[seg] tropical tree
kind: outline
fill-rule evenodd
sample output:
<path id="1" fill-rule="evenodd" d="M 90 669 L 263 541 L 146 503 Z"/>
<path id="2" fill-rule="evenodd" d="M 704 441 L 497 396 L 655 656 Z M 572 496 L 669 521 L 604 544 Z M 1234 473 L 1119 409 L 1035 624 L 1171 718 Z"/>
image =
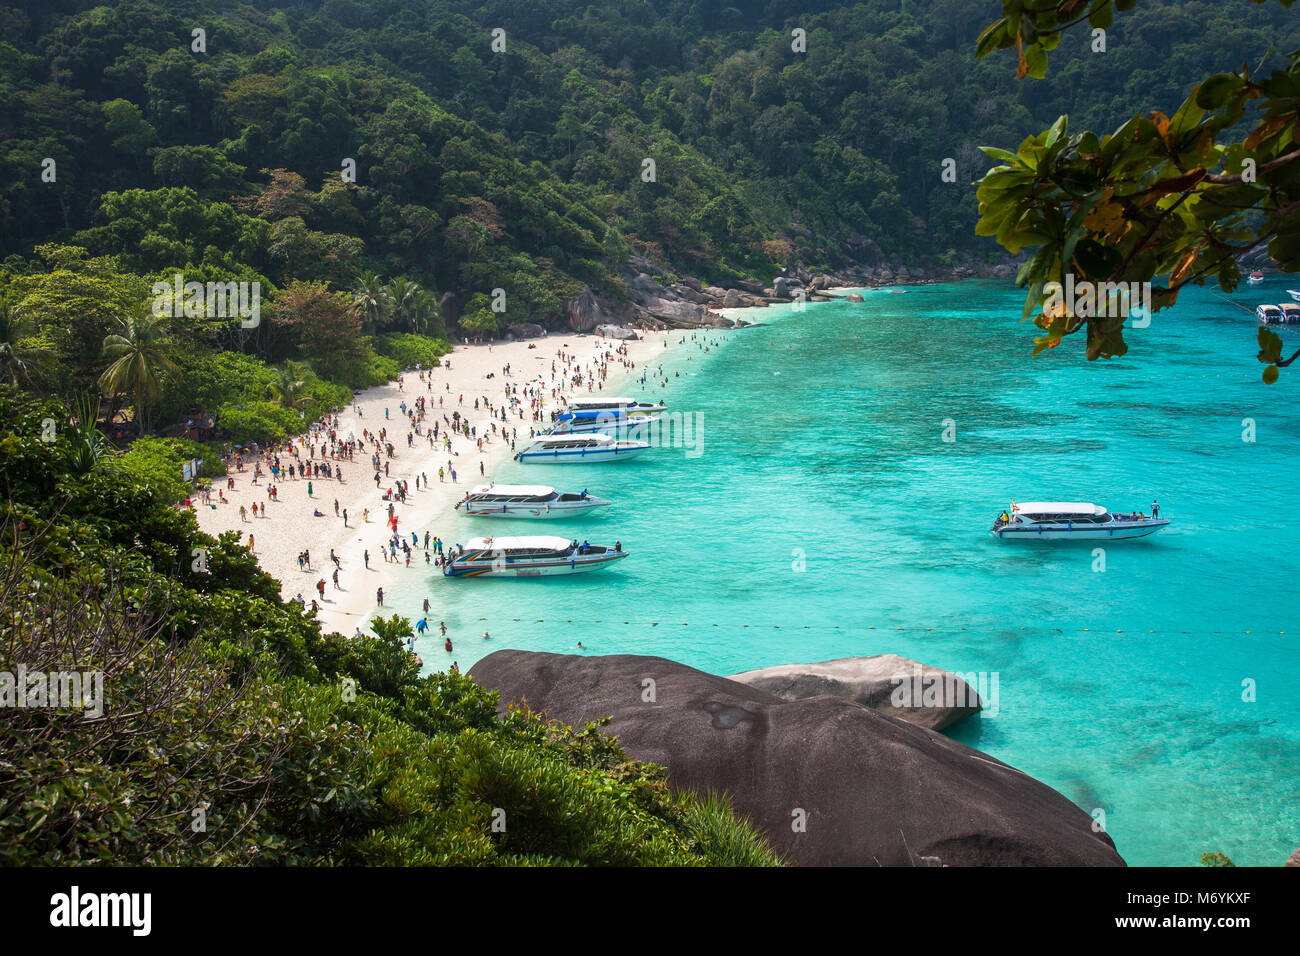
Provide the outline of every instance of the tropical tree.
<path id="1" fill-rule="evenodd" d="M 374 272 L 367 272 L 359 276 L 353 294 L 354 303 L 360 310 L 365 322 L 364 328 L 365 332 L 373 332 L 381 326 L 392 304 L 382 280 Z"/>
<path id="2" fill-rule="evenodd" d="M 309 399 L 303 392 L 307 382 L 307 372 L 299 363 L 288 362 L 282 367 L 275 370 L 276 379 L 267 385 L 267 391 L 285 408 L 296 408 Z"/>
<path id="3" fill-rule="evenodd" d="M 1281 57 L 1281 67 L 1267 73 L 1244 64 L 1240 72 L 1215 74 L 1200 81 L 1172 116 L 1156 111 L 1134 115 L 1108 135 L 1071 130 L 1065 114 L 1043 133 L 1026 138 L 1017 149 L 983 148 L 998 164 L 979 181 L 979 235 L 992 236 L 1010 252 L 1037 247 L 1016 278 L 1028 291 L 1023 311 L 1042 331 L 1034 352 L 1056 347 L 1067 337 L 1083 331 L 1088 359 L 1125 355 L 1124 325 L 1131 309 L 1098 307 L 1092 294 L 1073 304 L 1060 298 L 1061 288 L 1113 289 L 1146 286 L 1153 311 L 1174 305 L 1182 288 L 1214 278 L 1224 291 L 1232 291 L 1242 279 L 1238 258 L 1261 248 L 1282 272 L 1300 269 L 1300 50 Z M 1015 47 L 1018 78 L 1046 76 L 1048 54 L 1059 46 L 1063 32 L 1084 22 L 1103 34 L 1118 12 L 1131 11 L 1137 0 L 1085 0 L 1037 5 L 1025 0 L 1002 0 L 1002 16 L 978 37 L 975 57 Z M 1257 330 L 1265 384 L 1277 381 L 1278 369 L 1300 359 L 1300 349 L 1284 359 L 1282 338 L 1267 328 Z M 1158 275 L 1169 280 L 1152 287 Z M 1278 0 L 1286 8 L 1295 0 Z"/>
<path id="4" fill-rule="evenodd" d="M 54 354 L 50 349 L 22 344 L 33 332 L 32 324 L 24 319 L 4 298 L 0 296 L 0 379 L 15 386 L 25 383 L 29 384 L 38 379 L 53 366 Z"/>
<path id="5" fill-rule="evenodd" d="M 154 315 L 147 306 L 119 321 L 119 331 L 104 337 L 103 356 L 113 360 L 98 380 L 105 393 L 111 395 L 127 394 L 132 396 L 139 434 L 144 435 L 148 406 L 161 397 L 165 383 L 174 377 L 179 377 L 180 371 L 166 354 L 164 329 L 161 317 Z"/>
<path id="6" fill-rule="evenodd" d="M 402 277 L 397 277 L 388 284 L 386 291 L 391 307 L 389 317 L 393 324 L 403 324 L 411 328 L 413 321 L 412 316 L 418 314 L 420 303 L 421 290 L 418 284 Z"/>

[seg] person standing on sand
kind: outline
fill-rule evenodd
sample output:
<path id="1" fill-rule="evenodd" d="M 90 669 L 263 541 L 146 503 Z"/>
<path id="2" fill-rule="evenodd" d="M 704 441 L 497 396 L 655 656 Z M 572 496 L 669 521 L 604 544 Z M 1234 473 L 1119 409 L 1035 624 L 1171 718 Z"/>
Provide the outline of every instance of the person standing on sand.
<path id="1" fill-rule="evenodd" d="M 246 509 L 244 505 L 241 505 L 239 511 L 241 518 L 241 522 L 247 522 Z"/>
<path id="2" fill-rule="evenodd" d="M 339 571 L 337 567 L 332 576 L 334 586 L 336 590 L 341 590 L 339 583 Z"/>
<path id="3" fill-rule="evenodd" d="M 365 568 L 369 570 L 369 553 L 367 549 L 363 551 L 364 564 Z"/>
<path id="4" fill-rule="evenodd" d="M 250 533 L 249 538 L 249 549 L 250 553 L 255 551 L 255 542 L 254 535 Z"/>

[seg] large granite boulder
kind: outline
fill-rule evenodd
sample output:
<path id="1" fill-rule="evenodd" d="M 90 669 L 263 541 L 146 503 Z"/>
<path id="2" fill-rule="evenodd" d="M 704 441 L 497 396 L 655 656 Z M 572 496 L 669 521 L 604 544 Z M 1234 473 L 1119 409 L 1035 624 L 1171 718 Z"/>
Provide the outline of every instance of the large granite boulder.
<path id="1" fill-rule="evenodd" d="M 845 296 L 845 300 L 851 302 L 860 303 L 864 301 L 863 297 L 861 294 L 854 292 Z"/>
<path id="2" fill-rule="evenodd" d="M 609 730 L 634 758 L 665 766 L 674 787 L 728 793 L 736 812 L 749 818 L 790 862 L 806 865 L 1124 865 L 1107 834 L 1092 831 L 1092 818 L 1056 791 L 1009 766 L 939 734 L 849 701 L 826 696 L 793 701 L 658 657 L 626 655 L 591 657 L 506 650 L 491 654 L 474 665 L 469 674 L 482 685 L 500 692 L 502 707 L 521 700 L 549 717 L 576 727 L 610 715 Z"/>
<path id="3" fill-rule="evenodd" d="M 566 303 L 566 310 L 569 320 L 570 329 L 581 332 L 590 332 L 605 321 L 604 312 L 591 288 L 585 285 L 581 292 L 573 299 Z"/>
<path id="4" fill-rule="evenodd" d="M 785 298 L 789 298 L 792 287 L 787 277 L 783 276 L 777 276 L 773 283 L 773 291 L 776 297 Z"/>
<path id="5" fill-rule="evenodd" d="M 545 335 L 545 330 L 543 326 L 533 323 L 512 323 L 506 327 L 505 331 L 508 336 L 515 340 L 522 340 L 541 337 Z"/>
<path id="6" fill-rule="evenodd" d="M 638 340 L 639 336 L 635 331 L 618 325 L 610 324 L 603 324 L 597 327 L 595 331 L 608 337 L 619 340 Z"/>
<path id="7" fill-rule="evenodd" d="M 896 655 L 845 658 L 816 663 L 780 665 L 731 675 L 729 679 L 763 690 L 785 700 L 797 700 L 826 695 L 854 701 L 872 709 L 933 730 L 941 730 L 979 711 L 983 704 L 975 689 L 961 676 Z"/>
<path id="8" fill-rule="evenodd" d="M 742 303 L 741 293 L 735 289 L 728 289 L 724 296 L 722 304 L 723 308 L 736 308 L 741 307 Z"/>

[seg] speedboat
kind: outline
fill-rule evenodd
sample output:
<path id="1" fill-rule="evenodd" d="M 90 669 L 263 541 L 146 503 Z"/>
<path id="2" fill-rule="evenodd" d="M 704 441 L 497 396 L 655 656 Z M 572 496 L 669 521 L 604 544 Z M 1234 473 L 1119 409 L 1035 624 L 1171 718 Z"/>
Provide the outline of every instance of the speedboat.
<path id="1" fill-rule="evenodd" d="M 989 534 L 1003 540 L 1083 540 L 1145 537 L 1170 524 L 1169 520 L 1138 513 L 1111 513 L 1105 508 L 1092 503 L 1070 502 L 1026 502 L 1018 505 L 1013 502 L 1010 508 L 996 519 Z"/>
<path id="2" fill-rule="evenodd" d="M 1300 304 L 1288 302 L 1286 303 L 1281 303 L 1277 306 L 1281 313 L 1281 322 L 1285 324 L 1293 324 L 1300 323 Z"/>
<path id="3" fill-rule="evenodd" d="M 471 539 L 465 546 L 448 555 L 442 572 L 449 577 L 470 577 L 489 576 L 530 577 L 577 573 L 595 569 L 627 556 L 618 542 L 612 547 L 582 544 L 557 536 L 521 536 L 517 537 L 492 537 Z"/>
<path id="4" fill-rule="evenodd" d="M 641 402 L 629 397 L 614 397 L 589 396 L 572 398 L 567 404 L 569 412 L 601 411 L 610 412 L 621 412 L 630 416 L 647 415 L 666 411 L 666 406 L 662 403 Z"/>
<path id="5" fill-rule="evenodd" d="M 1261 304 L 1256 307 L 1255 313 L 1260 323 L 1271 325 L 1282 323 L 1283 315 L 1281 310 L 1278 306 L 1270 304 Z"/>
<path id="6" fill-rule="evenodd" d="M 631 432 L 643 429 L 658 422 L 661 417 L 657 414 L 628 415 L 621 410 L 589 410 L 559 413 L 556 417 L 556 423 L 550 430 L 549 434 L 576 434 L 597 432 L 624 435 Z"/>
<path id="7" fill-rule="evenodd" d="M 559 492 L 548 486 L 514 485 L 492 485 L 477 486 L 455 505 L 456 510 L 472 516 L 535 519 L 547 519 L 577 516 L 597 508 L 609 506 L 610 501 L 588 495 L 585 490 L 581 494 Z"/>
<path id="8" fill-rule="evenodd" d="M 575 435 L 540 435 L 529 445 L 515 454 L 514 459 L 522 463 L 542 464 L 581 463 L 626 460 L 649 450 L 652 446 L 646 442 L 616 439 L 607 434 L 598 433 Z"/>
<path id="9" fill-rule="evenodd" d="M 1260 271 L 1256 270 L 1251 272 L 1248 277 L 1248 282 L 1251 284 L 1258 284 L 1264 282 L 1264 274 Z"/>
<path id="10" fill-rule="evenodd" d="M 1291 297 L 1291 298 L 1297 302 L 1300 302 L 1300 289 L 1295 290 L 1286 290 Z"/>

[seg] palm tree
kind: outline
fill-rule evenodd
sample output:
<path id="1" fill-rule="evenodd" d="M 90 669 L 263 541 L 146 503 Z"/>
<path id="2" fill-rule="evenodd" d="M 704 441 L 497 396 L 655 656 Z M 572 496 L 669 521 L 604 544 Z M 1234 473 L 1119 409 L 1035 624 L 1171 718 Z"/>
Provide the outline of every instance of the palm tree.
<path id="1" fill-rule="evenodd" d="M 21 341 L 32 333 L 32 328 L 4 298 L 0 298 L 0 378 L 16 387 L 23 381 L 31 382 L 48 371 L 54 360 L 54 353 L 47 348 L 21 346 Z"/>
<path id="2" fill-rule="evenodd" d="M 154 315 L 146 306 L 134 315 L 119 320 L 119 331 L 104 337 L 103 355 L 114 360 L 100 377 L 99 384 L 107 395 L 130 394 L 134 400 L 134 410 L 140 434 L 144 435 L 146 412 L 149 404 L 161 396 L 164 384 L 170 377 L 180 375 L 179 369 L 164 353 L 164 333 L 161 317 Z"/>
<path id="3" fill-rule="evenodd" d="M 353 301 L 361 310 L 370 331 L 376 331 L 392 305 L 381 279 L 374 272 L 366 272 L 359 277 L 353 293 Z"/>
<path id="4" fill-rule="evenodd" d="M 284 367 L 275 370 L 276 380 L 267 385 L 267 389 L 280 404 L 287 408 L 295 408 L 309 399 L 302 393 L 306 382 L 306 373 L 302 366 L 293 362 L 287 362 Z"/>
<path id="5" fill-rule="evenodd" d="M 396 322 L 405 322 L 409 327 L 412 323 L 414 315 L 418 312 L 421 290 L 419 285 L 404 278 L 399 277 L 392 280 L 387 287 L 387 295 L 391 305 L 391 318 Z"/>

